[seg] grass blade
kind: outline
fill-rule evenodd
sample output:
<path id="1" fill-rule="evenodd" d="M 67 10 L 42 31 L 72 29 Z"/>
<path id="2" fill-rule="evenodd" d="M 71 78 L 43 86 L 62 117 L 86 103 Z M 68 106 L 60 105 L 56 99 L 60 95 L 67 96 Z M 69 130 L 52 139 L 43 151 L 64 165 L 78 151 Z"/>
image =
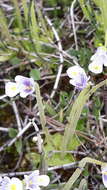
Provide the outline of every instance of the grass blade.
<path id="1" fill-rule="evenodd" d="M 14 4 L 16 17 L 17 23 L 19 27 L 20 32 L 22 32 L 23 26 L 22 22 L 22 18 L 21 13 L 19 8 L 19 4 L 17 0 L 12 0 L 13 4 Z"/>
<path id="2" fill-rule="evenodd" d="M 8 25 L 6 19 L 6 18 L 3 13 L 1 9 L 0 10 L 0 24 L 1 32 L 2 36 L 11 41 L 12 40 L 11 37 L 8 27 Z"/>
<path id="3" fill-rule="evenodd" d="M 80 161 L 79 166 L 70 178 L 66 184 L 63 188 L 62 190 L 70 190 L 75 181 L 76 181 L 82 172 L 82 171 L 87 163 L 90 163 L 98 165 L 103 166 L 106 164 L 107 165 L 106 163 L 100 161 L 87 157 L 84 158 Z"/>
<path id="4" fill-rule="evenodd" d="M 39 38 L 39 31 L 40 33 L 39 28 L 37 22 L 37 21 L 35 13 L 35 9 L 34 2 L 32 2 L 31 7 L 31 23 L 30 28 L 32 39 L 35 40 L 35 47 L 37 51 L 38 52 L 39 52 L 41 48 L 40 49 Z"/>
<path id="5" fill-rule="evenodd" d="M 24 15 L 25 19 L 27 25 L 28 23 L 28 10 L 27 1 L 26 0 L 22 0 L 22 4 L 24 12 Z"/>
<path id="6" fill-rule="evenodd" d="M 62 145 L 62 152 L 63 150 L 62 156 L 66 155 L 65 154 L 64 152 L 65 152 L 69 143 L 69 141 L 72 141 L 73 136 L 75 132 L 77 124 L 81 114 L 83 108 L 86 102 L 89 98 L 96 90 L 102 86 L 107 83 L 107 80 L 103 80 L 105 81 L 99 83 L 99 84 L 95 86 L 91 89 L 90 90 L 90 86 L 86 88 L 82 91 L 81 92 L 76 100 L 73 105 L 70 113 L 67 126 L 66 126 L 64 135 Z"/>

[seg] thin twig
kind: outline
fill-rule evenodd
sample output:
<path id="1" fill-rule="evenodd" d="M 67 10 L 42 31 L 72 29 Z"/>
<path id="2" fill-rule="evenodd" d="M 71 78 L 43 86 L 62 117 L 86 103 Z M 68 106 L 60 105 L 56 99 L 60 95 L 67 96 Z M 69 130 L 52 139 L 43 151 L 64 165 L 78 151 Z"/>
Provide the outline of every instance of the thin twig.
<path id="1" fill-rule="evenodd" d="M 74 0 L 71 5 L 70 12 L 71 19 L 72 23 L 73 30 L 75 43 L 76 49 L 77 50 L 78 50 L 78 46 L 77 39 L 75 26 L 74 17 L 74 6 L 76 2 L 76 0 Z"/>
<path id="2" fill-rule="evenodd" d="M 18 139 L 28 130 L 32 123 L 33 122 L 29 122 L 17 135 L 14 139 L 11 140 L 11 142 L 9 142 L 8 147 L 9 147 L 15 143 L 17 139 Z"/>
<path id="3" fill-rule="evenodd" d="M 17 123 L 19 133 L 21 131 L 22 129 L 22 128 L 19 114 L 16 103 L 14 102 L 16 101 L 12 101 L 12 105 L 15 115 Z"/>
<path id="4" fill-rule="evenodd" d="M 71 163 L 62 165 L 51 167 L 48 168 L 48 171 L 51 171 L 59 169 L 64 169 L 64 170 L 77 167 L 76 164 L 77 166 L 78 162 L 73 162 Z M 32 173 L 34 171 L 26 171 L 24 172 L 18 172 L 4 173 L 0 173 L 0 176 L 4 177 L 5 176 L 13 177 L 14 176 L 19 176 L 28 175 Z"/>
<path id="5" fill-rule="evenodd" d="M 73 154 L 84 155 L 85 157 L 88 153 L 89 155 L 89 151 L 85 152 L 87 151 L 83 152 L 79 151 L 65 151 L 66 153 Z M 50 154 L 53 153 L 51 154 L 61 153 L 63 151 L 57 150 L 52 150 L 54 151 L 50 151 L 49 154 Z"/>
<path id="6" fill-rule="evenodd" d="M 38 149 L 39 153 L 42 153 L 42 140 L 41 136 L 39 132 L 39 128 L 38 127 L 34 121 L 34 119 L 32 119 L 32 124 L 34 127 L 37 134 L 37 140 L 38 144 L 37 142 L 38 146 Z"/>
<path id="7" fill-rule="evenodd" d="M 4 99 L 4 98 L 8 96 L 4 94 L 5 95 L 0 96 L 0 100 Z"/>
<path id="8" fill-rule="evenodd" d="M 48 75 L 50 76 L 45 76 L 40 79 L 41 80 L 53 79 L 56 78 L 56 75 Z M 65 73 L 61 74 L 61 77 L 66 77 L 67 75 L 68 74 Z"/>
<path id="9" fill-rule="evenodd" d="M 17 170 L 19 167 L 21 163 L 23 156 L 23 152 L 21 152 L 18 158 L 18 160 L 15 166 L 12 170 L 13 171 Z"/>
<path id="10" fill-rule="evenodd" d="M 8 128 L 0 127 L 0 131 L 7 132 L 9 132 Z"/>
<path id="11" fill-rule="evenodd" d="M 61 42 L 58 34 L 50 19 L 45 15 L 45 18 L 50 27 L 51 27 L 57 42 L 59 50 L 60 61 L 60 65 L 59 66 L 58 71 L 54 85 L 53 90 L 50 96 L 50 98 L 53 98 L 58 87 L 59 82 L 63 67 L 63 60 L 64 62 L 62 51 L 63 51 Z"/>

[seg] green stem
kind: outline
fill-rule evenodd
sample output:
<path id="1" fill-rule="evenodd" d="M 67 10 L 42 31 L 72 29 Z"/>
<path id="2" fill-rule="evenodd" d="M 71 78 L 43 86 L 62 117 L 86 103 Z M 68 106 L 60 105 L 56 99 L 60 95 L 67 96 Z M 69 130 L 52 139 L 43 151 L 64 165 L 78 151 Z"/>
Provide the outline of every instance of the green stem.
<path id="1" fill-rule="evenodd" d="M 51 137 L 49 133 L 48 128 L 46 126 L 46 120 L 45 116 L 43 102 L 42 104 L 42 99 L 40 93 L 40 89 L 38 84 L 36 81 L 35 86 L 36 94 L 37 104 L 38 106 L 40 119 L 43 131 L 46 137 L 47 144 L 48 143 L 50 143 L 51 139 Z"/>

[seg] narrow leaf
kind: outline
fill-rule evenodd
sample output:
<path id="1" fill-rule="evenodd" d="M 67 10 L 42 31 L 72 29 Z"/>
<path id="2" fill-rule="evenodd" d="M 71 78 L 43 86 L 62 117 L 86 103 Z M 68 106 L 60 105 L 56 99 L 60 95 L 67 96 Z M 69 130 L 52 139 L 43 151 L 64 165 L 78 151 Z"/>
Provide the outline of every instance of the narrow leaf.
<path id="1" fill-rule="evenodd" d="M 70 113 L 67 126 L 65 127 L 65 131 L 62 144 L 62 149 L 63 153 L 62 156 L 66 155 L 64 153 L 66 150 L 70 140 L 72 143 L 72 139 L 76 129 L 77 124 L 81 114 L 83 108 L 86 102 L 89 98 L 96 90 L 102 86 L 107 83 L 107 80 L 105 80 L 101 82 L 95 86 L 90 89 L 90 86 L 89 86 L 82 91 L 81 92 L 76 100 L 73 105 Z"/>

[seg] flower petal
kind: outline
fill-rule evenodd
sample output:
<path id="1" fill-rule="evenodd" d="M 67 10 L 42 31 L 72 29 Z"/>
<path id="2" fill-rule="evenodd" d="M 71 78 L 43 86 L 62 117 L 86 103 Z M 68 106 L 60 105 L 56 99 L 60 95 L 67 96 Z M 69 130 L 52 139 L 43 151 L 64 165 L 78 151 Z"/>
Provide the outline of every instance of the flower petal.
<path id="1" fill-rule="evenodd" d="M 25 98 L 30 94 L 25 93 L 23 90 L 21 93 L 20 91 L 20 97 Z"/>
<path id="2" fill-rule="evenodd" d="M 96 53 L 92 56 L 90 60 L 93 62 L 90 64 L 94 63 L 92 64 L 101 65 L 103 66 L 101 67 L 102 66 L 98 66 L 101 68 L 98 69 L 99 68 L 95 69 L 93 69 L 90 65 L 89 67 L 89 71 L 91 68 L 92 72 L 93 72 L 97 74 L 102 72 L 103 68 L 102 68 L 104 66 L 102 65 L 106 66 L 107 66 L 107 49 L 106 48 L 102 46 L 102 47 L 97 48 L 97 49 Z"/>
<path id="3" fill-rule="evenodd" d="M 23 98 L 27 97 L 27 96 L 32 94 L 35 90 L 35 84 L 33 79 L 31 78 L 24 77 L 20 75 L 17 75 L 15 78 L 15 80 L 19 88 L 20 92 L 20 96 Z"/>
<path id="4" fill-rule="evenodd" d="M 107 64 L 107 56 L 104 60 L 104 63 L 103 63 L 106 68 Z"/>
<path id="5" fill-rule="evenodd" d="M 15 80 L 16 82 L 21 84 L 22 83 L 25 81 L 26 83 L 26 81 L 30 81 L 31 84 L 34 85 L 34 81 L 33 78 L 30 78 L 19 75 L 18 74 L 15 78 Z"/>
<path id="6" fill-rule="evenodd" d="M 15 78 L 15 81 L 18 82 L 22 82 L 22 79 L 23 81 L 26 77 L 19 75 L 18 74 Z"/>
<path id="7" fill-rule="evenodd" d="M 85 74 L 84 68 L 83 70 L 80 66 L 73 66 L 69 68 L 68 67 L 67 73 L 70 78 L 74 78 L 78 76 L 78 75 L 82 73 Z"/>
<path id="8" fill-rule="evenodd" d="M 103 69 L 103 65 L 102 64 L 98 64 L 94 62 L 93 62 L 89 64 L 88 69 L 92 72 L 96 74 L 102 73 Z"/>
<path id="9" fill-rule="evenodd" d="M 19 89 L 17 84 L 13 82 L 8 82 L 7 84 L 6 82 L 5 89 L 5 94 L 10 97 L 14 97 L 15 96 L 19 93 Z"/>
<path id="10" fill-rule="evenodd" d="M 48 186 L 48 185 L 50 181 L 50 180 L 49 176 L 45 175 L 42 175 L 38 176 L 38 177 L 37 181 L 39 186 L 44 186 L 44 187 Z"/>
<path id="11" fill-rule="evenodd" d="M 4 177 L 1 184 L 1 189 L 3 190 L 7 190 L 9 188 L 10 178 L 8 177 Z"/>
<path id="12" fill-rule="evenodd" d="M 82 90 L 83 89 L 87 86 L 89 78 L 89 77 L 86 76 L 85 72 L 78 74 L 76 77 L 70 80 L 70 84 L 74 85 L 78 90 Z"/>
<path id="13" fill-rule="evenodd" d="M 33 190 L 40 190 L 37 180 L 39 175 L 39 170 L 37 170 L 33 171 L 30 175 L 25 175 L 24 177 L 25 179 L 24 180 L 26 188 L 26 189 Z"/>
<path id="14" fill-rule="evenodd" d="M 16 190 L 20 190 L 18 189 L 23 190 L 23 185 L 21 180 L 15 177 L 13 177 L 10 182 L 9 187 L 10 189 L 8 190 L 13 190 L 13 188 Z"/>
<path id="15" fill-rule="evenodd" d="M 0 183 L 1 183 L 3 178 L 0 176 Z"/>

